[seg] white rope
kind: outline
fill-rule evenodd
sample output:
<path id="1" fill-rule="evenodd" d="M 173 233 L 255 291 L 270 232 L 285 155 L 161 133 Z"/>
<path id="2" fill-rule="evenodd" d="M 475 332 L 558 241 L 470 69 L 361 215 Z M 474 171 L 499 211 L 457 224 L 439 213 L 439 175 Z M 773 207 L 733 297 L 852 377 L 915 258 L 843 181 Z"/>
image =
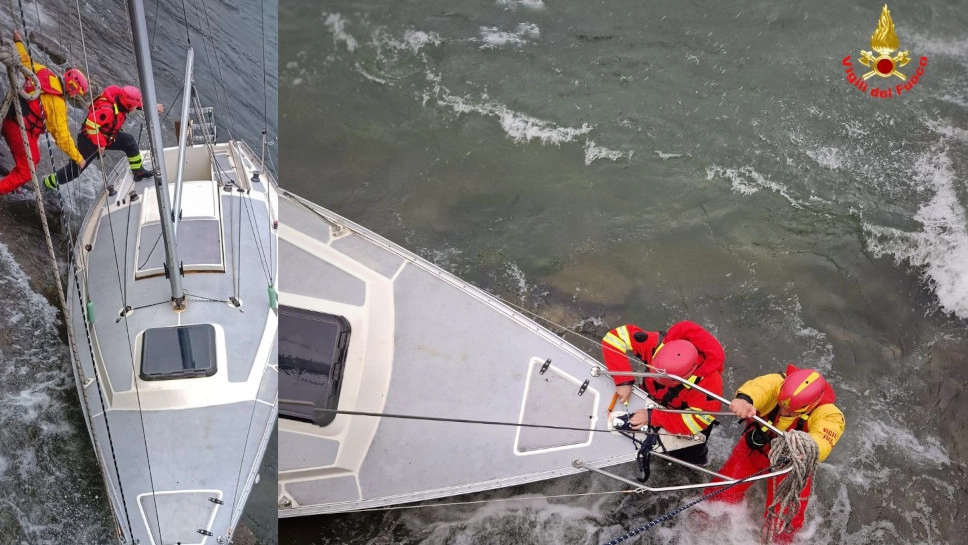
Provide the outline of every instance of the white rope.
<path id="1" fill-rule="evenodd" d="M 4 40 L 0 45 L 0 64 L 4 65 L 8 72 L 11 87 L 0 111 L 0 120 L 7 115 L 8 109 L 15 99 L 15 93 L 27 101 L 33 101 L 39 97 L 41 90 L 39 78 L 30 67 L 23 65 L 18 51 L 14 43 L 8 40 Z M 15 75 L 18 72 L 33 83 L 33 91 L 28 93 Z"/>
<path id="2" fill-rule="evenodd" d="M 774 492 L 774 499 L 767 509 L 767 517 L 763 528 L 762 539 L 763 544 L 773 543 L 775 538 L 781 534 L 793 532 L 792 520 L 800 509 L 802 503 L 806 498 L 801 498 L 801 493 L 815 470 L 819 460 L 819 445 L 807 432 L 792 430 L 771 441 L 770 460 L 772 466 L 792 464 L 793 470 L 777 483 Z"/>

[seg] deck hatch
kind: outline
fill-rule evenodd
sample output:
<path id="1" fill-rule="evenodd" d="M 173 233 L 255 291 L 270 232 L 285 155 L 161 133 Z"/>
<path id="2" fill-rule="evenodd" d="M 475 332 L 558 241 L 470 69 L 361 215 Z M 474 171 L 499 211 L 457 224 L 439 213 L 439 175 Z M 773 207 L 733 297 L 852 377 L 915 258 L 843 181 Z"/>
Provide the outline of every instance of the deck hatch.
<path id="1" fill-rule="evenodd" d="M 217 370 L 216 341 L 215 327 L 210 324 L 197 324 L 193 325 L 147 329 L 144 333 L 142 343 L 140 376 L 142 380 L 165 380 L 213 376 Z"/>
<path id="2" fill-rule="evenodd" d="M 177 228 L 177 244 L 180 263 L 186 272 L 225 272 L 225 265 L 220 201 L 216 184 L 211 181 L 186 181 L 183 185 L 183 197 L 180 221 Z M 165 274 L 165 255 L 156 194 L 153 188 L 145 188 L 137 244 L 137 266 L 134 279 L 148 278 Z M 170 198 L 174 185 L 169 185 Z"/>
<path id="3" fill-rule="evenodd" d="M 231 158 L 227 152 L 219 152 L 214 155 L 213 177 L 220 185 L 225 186 L 229 185 L 240 186 L 236 168 Z"/>
<path id="4" fill-rule="evenodd" d="M 539 426 L 550 422 L 556 425 L 575 428 L 588 428 L 587 431 L 548 429 L 537 427 L 522 427 L 518 429 L 514 451 L 518 454 L 529 454 L 563 448 L 571 448 L 590 444 L 594 426 L 594 418 L 597 396 L 587 394 L 579 397 L 578 391 L 582 384 L 581 380 L 556 367 L 552 364 L 541 373 L 545 360 L 541 358 L 532 358 L 530 365 L 530 374 L 522 406 L 520 423 Z M 562 403 L 566 398 L 568 403 Z"/>
<path id="5" fill-rule="evenodd" d="M 324 427 L 334 420 L 336 413 L 319 411 L 316 409 L 335 409 L 338 404 L 344 366 L 350 338 L 350 325 L 344 317 L 285 306 L 279 306 L 279 416 L 314 423 Z"/>
<path id="6" fill-rule="evenodd" d="M 184 490 L 182 491 L 166 491 L 142 495 L 138 498 L 143 520 L 152 533 L 153 544 L 164 545 L 200 545 L 214 542 L 207 539 L 202 532 L 211 532 L 215 515 L 219 508 L 218 504 L 212 502 L 209 498 L 215 497 L 221 501 L 222 490 Z M 163 531 L 159 532 L 158 525 L 159 521 Z"/>

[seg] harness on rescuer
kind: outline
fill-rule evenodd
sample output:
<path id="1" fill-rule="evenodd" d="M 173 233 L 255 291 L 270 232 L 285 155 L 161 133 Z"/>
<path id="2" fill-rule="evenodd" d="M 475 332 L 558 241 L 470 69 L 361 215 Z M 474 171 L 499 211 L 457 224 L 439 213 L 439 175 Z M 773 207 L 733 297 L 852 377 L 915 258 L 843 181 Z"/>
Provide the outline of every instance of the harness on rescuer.
<path id="1" fill-rule="evenodd" d="M 807 424 L 811 412 L 820 404 L 828 390 L 829 386 L 826 381 L 817 371 L 810 369 L 792 369 L 785 373 L 780 373 L 784 380 L 777 397 L 778 403 L 763 419 L 775 424 L 782 409 L 799 414 L 789 431 L 807 432 Z M 777 435 L 766 427 L 751 420 L 744 431 L 744 437 L 748 446 L 752 449 L 765 452 L 766 448 Z"/>

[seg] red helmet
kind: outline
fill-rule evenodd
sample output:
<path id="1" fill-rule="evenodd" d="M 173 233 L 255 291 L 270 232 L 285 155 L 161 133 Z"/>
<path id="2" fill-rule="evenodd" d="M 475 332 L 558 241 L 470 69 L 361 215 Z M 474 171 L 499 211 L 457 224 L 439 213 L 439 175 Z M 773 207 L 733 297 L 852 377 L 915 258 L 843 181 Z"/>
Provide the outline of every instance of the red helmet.
<path id="1" fill-rule="evenodd" d="M 119 97 L 120 105 L 124 108 L 129 111 L 142 107 L 142 98 L 141 91 L 137 87 L 128 85 L 123 87 Z"/>
<path id="2" fill-rule="evenodd" d="M 699 353 L 694 345 L 686 340 L 675 340 L 662 344 L 657 348 L 652 361 L 652 367 L 659 371 L 685 378 L 689 378 L 700 362 Z"/>
<path id="3" fill-rule="evenodd" d="M 65 92 L 68 97 L 73 97 L 80 94 L 86 94 L 89 89 L 87 80 L 83 73 L 78 68 L 70 68 L 65 71 L 63 78 L 65 83 Z"/>
<path id="4" fill-rule="evenodd" d="M 825 393 L 829 391 L 829 385 L 820 373 L 812 369 L 798 369 L 788 374 L 781 385 L 778 396 L 779 404 L 781 408 L 794 413 L 805 413 L 811 411 L 819 405 Z"/>

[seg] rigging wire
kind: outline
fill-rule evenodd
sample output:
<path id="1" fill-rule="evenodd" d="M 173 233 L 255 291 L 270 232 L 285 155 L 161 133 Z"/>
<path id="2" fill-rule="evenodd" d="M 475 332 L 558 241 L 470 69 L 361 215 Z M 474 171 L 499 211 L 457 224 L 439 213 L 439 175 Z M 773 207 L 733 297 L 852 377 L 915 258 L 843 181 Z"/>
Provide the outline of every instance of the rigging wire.
<path id="1" fill-rule="evenodd" d="M 516 422 L 468 419 L 387 413 L 382 413 L 315 408 L 314 411 L 340 415 L 377 417 L 440 422 L 503 426 L 523 428 L 533 428 L 602 433 L 612 433 L 617 430 L 593 428 L 587 428 L 553 425 L 520 423 Z M 634 432 L 645 435 L 664 436 L 697 440 L 695 435 L 688 435 L 654 431 L 636 430 Z M 289 403 L 298 404 L 290 400 Z"/>
<path id="2" fill-rule="evenodd" d="M 16 115 L 21 131 L 32 179 L 35 186 L 35 195 L 42 226 L 46 239 L 60 304 L 66 315 L 67 305 L 52 239 L 47 221 L 43 198 L 26 136 L 22 114 L 19 101 L 15 103 Z M 70 324 L 66 324 L 70 347 L 80 379 L 85 377 L 80 365 L 80 353 Z M 30 46 L 25 14 L 21 0 L 19 4 L 22 26 L 25 34 L 24 38 L 30 64 L 29 69 L 33 71 L 33 60 L 30 54 Z M 105 426 L 116 474 L 118 474 L 117 461 L 109 425 L 105 418 Z M 89 408 L 88 419 L 93 430 L 93 419 L 90 415 L 90 408 L 85 384 L 81 381 L 80 395 L 85 405 Z M 99 467 L 106 484 L 109 481 L 105 472 L 106 468 L 100 451 L 95 449 Z M 120 537 L 122 533 L 120 518 L 114 508 L 113 503 L 108 502 Z M 118 482 L 126 520 L 130 532 L 131 525 L 122 487 Z M 104 399 L 99 378 L 95 367 L 95 379 L 101 406 L 104 407 Z M 89 332 L 85 330 L 93 365 L 95 360 Z M 75 286 L 80 295 L 79 286 L 75 275 Z M 11 93 L 16 82 L 11 78 Z M 17 11 L 11 0 L 11 6 L 13 13 Z M 53 165 L 53 153 L 49 154 Z M 49 139 L 47 149 L 50 153 Z M 63 203 L 61 202 L 61 209 L 63 214 Z M 83 319 L 87 324 L 87 315 Z"/>
<path id="3" fill-rule="evenodd" d="M 109 185 L 105 173 L 103 154 L 98 153 L 97 157 L 101 178 L 105 213 L 108 223 L 114 257 L 114 263 L 117 274 L 119 290 L 126 302 L 127 299 L 126 283 L 122 280 L 118 259 L 117 246 L 113 219 L 110 209 Z M 160 522 L 160 515 L 157 505 L 157 497 L 152 469 L 140 391 L 137 380 L 134 380 L 134 388 L 138 407 L 139 421 L 142 432 L 142 440 L 145 450 L 145 459 L 152 498 L 155 509 L 155 522 L 158 528 L 159 540 L 162 541 L 162 526 Z M 84 58 L 86 74 L 91 74 L 84 29 L 79 0 L 75 0 L 79 25 L 79 30 Z M 128 321 L 124 319 L 124 324 L 131 370 L 133 376 L 137 376 L 136 366 Z M 127 504 L 122 493 L 122 502 L 127 520 L 130 534 L 134 536 Z M 118 486 L 121 487 L 121 480 L 112 442 L 109 434 L 109 442 L 114 460 L 115 470 L 118 475 Z M 90 340 L 90 330 L 94 325 L 87 322 L 87 318 L 85 313 L 85 329 Z M 107 406 L 102 403 L 105 425 L 108 425 Z M 103 386 L 98 378 L 99 395 L 104 396 L 101 392 Z M 90 89 L 93 105 L 94 90 Z M 83 297 L 78 289 L 78 298 Z M 127 14 L 127 2 L 124 8 Z M 90 345 L 93 357 L 93 345 Z"/>
<path id="4" fill-rule="evenodd" d="M 198 0 L 196 0 L 195 5 L 196 16 L 200 24 L 204 21 L 206 21 L 208 36 L 212 42 L 212 48 L 214 49 L 215 63 L 211 58 L 213 54 L 209 49 L 208 41 L 204 40 L 206 58 L 211 71 L 218 74 L 218 81 L 213 80 L 213 89 L 215 93 L 215 98 L 216 104 L 221 111 L 228 111 L 228 98 L 221 72 L 221 66 L 218 56 L 218 51 L 214 43 L 215 39 L 212 33 L 212 28 L 207 16 L 207 9 L 202 2 L 202 9 L 205 15 L 204 20 L 199 12 L 198 5 Z M 230 116 L 228 129 L 230 134 L 230 138 L 234 138 L 235 129 L 234 124 L 234 118 Z M 202 32 L 203 37 L 206 32 Z"/>
<path id="5" fill-rule="evenodd" d="M 234 180 L 226 181 L 223 177 L 222 167 L 214 168 L 216 181 L 221 188 L 235 186 L 236 192 L 243 193 L 236 204 L 236 199 L 230 199 L 229 226 L 230 230 L 235 232 L 236 246 L 232 252 L 230 269 L 233 279 L 233 289 L 236 301 L 240 300 L 242 261 L 242 230 L 243 206 L 248 214 L 250 226 L 263 268 L 269 271 L 268 276 L 272 275 L 271 266 L 266 264 L 265 251 L 262 245 L 262 240 L 255 228 L 257 222 L 249 193 Z M 209 67 L 213 66 L 210 55 L 214 54 L 218 81 L 213 81 L 217 104 L 221 109 L 222 103 L 219 94 L 219 86 L 225 99 L 223 104 L 228 105 L 228 97 L 219 59 L 219 50 L 206 7 L 203 3 L 204 19 L 208 29 L 207 40 L 203 40 Z M 232 504 L 229 508 L 230 521 L 237 509 L 241 512 L 244 506 L 239 504 L 250 479 L 242 479 L 245 460 L 256 411 L 260 401 L 257 397 L 253 402 L 242 451 L 239 460 L 239 468 Z M 218 165 L 213 136 L 207 129 L 204 133 L 205 146 L 214 165 Z M 193 101 L 200 125 L 205 127 L 204 111 L 197 93 L 191 93 L 184 99 Z M 230 156 L 237 173 L 242 171 L 241 165 L 237 164 L 237 150 L 230 146 Z M 230 141 L 235 138 L 234 116 L 229 116 L 229 131 Z M 183 8 L 186 14 L 186 31 L 187 29 L 187 7 L 183 1 Z M 211 40 L 213 53 L 209 51 L 209 42 Z M 233 240 L 231 232 L 226 240 Z M 261 380 L 257 392 L 263 387 Z M 203 39 L 207 33 L 202 32 Z M 267 209 L 269 205 L 268 199 L 266 203 Z M 238 205 L 237 218 L 235 212 Z M 198 10 L 196 3 L 196 15 Z"/>

